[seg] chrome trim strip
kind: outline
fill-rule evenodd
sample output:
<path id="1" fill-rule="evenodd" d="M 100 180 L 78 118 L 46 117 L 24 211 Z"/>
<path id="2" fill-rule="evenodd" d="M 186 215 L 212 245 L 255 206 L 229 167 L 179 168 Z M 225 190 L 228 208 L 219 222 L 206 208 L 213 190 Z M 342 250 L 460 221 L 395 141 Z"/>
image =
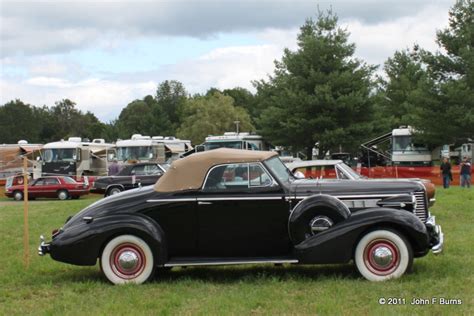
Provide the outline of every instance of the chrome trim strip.
<path id="1" fill-rule="evenodd" d="M 204 201 L 202 202 L 209 201 L 221 201 L 244 200 L 282 200 L 285 198 L 282 196 L 270 196 L 268 197 L 249 196 L 245 197 L 217 197 L 195 198 L 187 198 L 165 199 L 150 199 L 145 202 L 151 203 L 164 202 L 187 202 Z"/>
<path id="2" fill-rule="evenodd" d="M 218 265 L 234 265 L 246 264 L 269 263 L 275 264 L 292 263 L 296 263 L 300 262 L 296 259 L 280 259 L 282 260 L 274 259 L 264 259 L 260 260 L 246 260 L 224 261 L 218 261 L 188 262 L 164 263 L 164 267 L 187 266 Z"/>
<path id="3" fill-rule="evenodd" d="M 345 195 L 333 196 L 339 199 L 356 199 L 373 198 L 377 198 L 390 197 L 395 196 L 400 194 L 376 194 L 372 195 Z M 317 192 L 313 192 L 315 193 L 303 196 L 294 196 L 286 197 L 289 199 L 303 199 L 313 195 L 317 195 L 321 193 Z"/>
<path id="4" fill-rule="evenodd" d="M 249 196 L 251 197 L 213 197 L 201 198 L 197 198 L 197 201 L 218 201 L 237 200 L 283 200 L 284 196 L 279 196 L 259 197 L 255 196 L 257 197 Z"/>
<path id="5" fill-rule="evenodd" d="M 168 202 L 195 202 L 196 200 L 196 198 L 177 198 L 173 199 L 150 199 L 145 202 L 149 203 Z"/>

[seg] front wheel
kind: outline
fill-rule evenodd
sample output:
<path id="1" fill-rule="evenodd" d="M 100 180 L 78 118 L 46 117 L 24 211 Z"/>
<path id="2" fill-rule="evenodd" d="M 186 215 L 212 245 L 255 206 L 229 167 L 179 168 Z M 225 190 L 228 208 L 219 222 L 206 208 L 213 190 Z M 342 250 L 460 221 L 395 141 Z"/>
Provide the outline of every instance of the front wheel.
<path id="1" fill-rule="evenodd" d="M 141 284 L 151 278 L 154 270 L 154 260 L 152 252 L 150 248 L 146 242 L 140 238 L 133 235 L 121 235 L 108 242 L 103 251 L 100 260 L 101 270 L 107 279 L 114 284 L 119 284 L 132 283 Z"/>
<path id="2" fill-rule="evenodd" d="M 367 233 L 359 242 L 356 248 L 354 258 L 355 263 L 361 275 L 370 281 L 383 281 L 394 278 L 399 278 L 406 272 L 410 270 L 413 263 L 413 254 L 411 246 L 405 238 L 397 232 L 390 230 L 381 229 Z"/>

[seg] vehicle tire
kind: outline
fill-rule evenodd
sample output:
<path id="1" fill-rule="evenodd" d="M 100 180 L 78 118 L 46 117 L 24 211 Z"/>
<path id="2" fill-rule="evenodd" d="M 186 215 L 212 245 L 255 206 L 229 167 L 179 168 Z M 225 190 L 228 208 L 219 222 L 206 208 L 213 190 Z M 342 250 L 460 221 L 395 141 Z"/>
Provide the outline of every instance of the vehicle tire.
<path id="1" fill-rule="evenodd" d="M 113 187 L 111 188 L 107 191 L 106 196 L 109 196 L 117 194 L 122 192 L 122 189 L 119 187 Z"/>
<path id="2" fill-rule="evenodd" d="M 109 241 L 105 247 L 101 255 L 100 262 L 101 270 L 107 279 L 114 284 L 120 284 L 131 283 L 140 284 L 145 282 L 152 277 L 154 270 L 154 260 L 152 251 L 146 242 L 140 238 L 133 235 L 121 235 Z"/>
<path id="3" fill-rule="evenodd" d="M 69 196 L 68 191 L 64 190 L 59 190 L 61 191 L 58 191 L 57 195 L 59 200 L 64 200 L 68 199 Z"/>
<path id="4" fill-rule="evenodd" d="M 13 194 L 13 198 L 17 201 L 22 201 L 24 196 L 23 192 L 19 191 L 15 191 Z"/>
<path id="5" fill-rule="evenodd" d="M 386 229 L 380 229 L 368 233 L 360 240 L 355 249 L 354 260 L 357 268 L 363 277 L 370 281 L 384 281 L 390 279 L 400 278 L 405 272 L 410 271 L 413 263 L 413 252 L 410 243 L 401 235 L 395 231 Z"/>

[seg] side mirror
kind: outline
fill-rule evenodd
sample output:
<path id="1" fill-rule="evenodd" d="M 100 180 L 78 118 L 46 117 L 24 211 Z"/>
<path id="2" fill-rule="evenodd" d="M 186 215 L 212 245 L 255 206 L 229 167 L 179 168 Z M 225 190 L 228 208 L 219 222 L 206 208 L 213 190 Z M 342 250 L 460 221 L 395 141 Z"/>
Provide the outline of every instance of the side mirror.
<path id="1" fill-rule="evenodd" d="M 195 151 L 197 152 L 201 152 L 205 151 L 205 146 L 203 145 L 198 145 L 195 147 Z"/>

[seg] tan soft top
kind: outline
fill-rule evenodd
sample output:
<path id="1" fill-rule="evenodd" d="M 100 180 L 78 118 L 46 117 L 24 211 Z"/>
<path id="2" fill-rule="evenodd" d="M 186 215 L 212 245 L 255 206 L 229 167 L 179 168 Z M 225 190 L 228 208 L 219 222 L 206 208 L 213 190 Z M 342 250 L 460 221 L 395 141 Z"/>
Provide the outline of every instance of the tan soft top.
<path id="1" fill-rule="evenodd" d="M 154 190 L 158 192 L 171 192 L 198 189 L 203 185 L 204 179 L 209 169 L 213 166 L 221 164 L 262 161 L 277 155 L 275 152 L 242 150 L 236 149 L 222 148 L 193 154 L 190 156 L 174 161 L 167 172 L 160 178 L 154 186 Z"/>

